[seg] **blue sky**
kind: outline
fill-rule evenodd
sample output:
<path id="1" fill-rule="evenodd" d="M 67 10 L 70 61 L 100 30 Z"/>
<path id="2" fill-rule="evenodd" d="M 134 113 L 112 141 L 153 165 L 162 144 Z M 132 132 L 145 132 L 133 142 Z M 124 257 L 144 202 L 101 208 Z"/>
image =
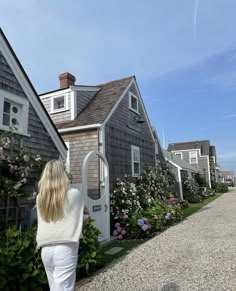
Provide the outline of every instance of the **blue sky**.
<path id="1" fill-rule="evenodd" d="M 151 123 L 155 125 L 161 141 L 164 128 L 165 144 L 184 141 L 208 139 L 216 146 L 218 161 L 222 168 L 236 170 L 236 33 L 235 0 L 132 0 L 66 0 L 0 0 L 0 24 L 38 93 L 55 89 L 59 87 L 58 75 L 67 70 L 76 76 L 78 84 L 92 85 L 132 75 L 136 76 Z"/>

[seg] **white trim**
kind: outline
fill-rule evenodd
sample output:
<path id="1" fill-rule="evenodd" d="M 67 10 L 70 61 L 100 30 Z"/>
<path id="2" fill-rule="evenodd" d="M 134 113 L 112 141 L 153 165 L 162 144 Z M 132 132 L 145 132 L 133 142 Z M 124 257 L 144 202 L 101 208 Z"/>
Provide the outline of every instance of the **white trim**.
<path id="1" fill-rule="evenodd" d="M 70 95 L 71 113 L 71 120 L 74 120 L 77 115 L 77 96 L 76 91 L 71 91 Z"/>
<path id="2" fill-rule="evenodd" d="M 132 145 L 131 146 L 131 156 L 132 172 L 132 177 L 139 177 L 141 172 L 141 168 L 140 153 L 140 147 L 139 147 Z M 134 173 L 134 163 L 139 163 L 139 171 L 138 175 L 137 173 Z M 134 161 L 134 151 L 137 151 L 138 153 L 138 161 Z"/>
<path id="3" fill-rule="evenodd" d="M 92 125 L 79 126 L 75 127 L 67 128 L 58 129 L 59 133 L 63 133 L 77 131 L 89 129 L 92 129 L 99 128 L 103 125 L 99 124 L 90 124 Z"/>
<path id="4" fill-rule="evenodd" d="M 207 157 L 208 164 L 207 162 L 208 166 L 208 170 L 209 184 L 209 188 L 211 188 L 211 182 L 210 169 L 209 156 L 205 156 L 203 157 Z"/>
<path id="5" fill-rule="evenodd" d="M 15 58 L 11 52 L 8 46 L 3 38 L 2 34 L 0 32 L 0 45 L 1 51 L 7 62 L 14 74 L 21 86 L 32 106 L 37 113 L 42 123 L 52 139 L 61 156 L 64 157 L 66 156 L 66 149 L 58 134 L 50 121 L 48 116 L 45 112 L 42 106 L 43 106 L 41 102 L 38 99 L 21 69 Z"/>
<path id="6" fill-rule="evenodd" d="M 65 143 L 68 149 L 66 158 L 65 163 L 65 165 L 67 173 L 70 173 L 70 142 L 68 141 L 66 142 Z"/>
<path id="7" fill-rule="evenodd" d="M 10 130 L 10 127 L 2 124 L 3 116 L 3 110 L 4 102 L 5 100 L 12 104 L 16 103 L 15 104 L 20 107 L 19 123 L 19 127 L 15 132 L 18 134 L 22 135 L 29 136 L 28 131 L 28 127 L 29 107 L 29 101 L 27 98 L 18 96 L 16 95 L 0 89 L 0 129 L 2 129 L 6 131 Z"/>
<path id="8" fill-rule="evenodd" d="M 165 159 L 171 164 L 177 168 L 178 180 L 180 181 L 178 181 L 180 193 L 180 197 L 181 201 L 185 200 L 183 198 L 183 192 L 182 181 L 181 174 L 181 170 L 182 170 L 184 169 L 172 161 L 167 158 Z"/>
<path id="9" fill-rule="evenodd" d="M 192 164 L 198 164 L 198 156 L 197 151 L 190 151 L 189 154 L 189 163 Z M 191 162 L 191 160 L 192 158 L 196 158 L 196 162 Z M 194 154 L 195 156 L 194 157 L 190 157 Z"/>
<path id="10" fill-rule="evenodd" d="M 110 118 L 117 108 L 119 104 L 128 91 L 133 81 L 133 79 L 132 79 L 127 87 L 123 93 L 119 98 L 115 105 L 113 107 L 109 114 L 107 116 L 102 125 L 102 127 L 104 127 Z"/>
<path id="11" fill-rule="evenodd" d="M 182 151 L 180 152 L 188 151 L 186 152 L 193 151 L 199 151 L 199 155 L 201 156 L 201 152 L 200 149 L 191 149 L 183 150 L 179 149 L 181 150 L 171 150 L 172 153 L 178 152 Z"/>
<path id="12" fill-rule="evenodd" d="M 40 94 L 39 96 L 41 100 L 48 98 L 54 97 L 55 96 L 66 95 L 66 94 L 71 92 L 70 88 L 66 88 L 68 89 L 60 90 L 53 92 L 49 93 L 51 92 L 44 94 Z"/>
<path id="13" fill-rule="evenodd" d="M 153 132 L 152 127 L 150 122 L 145 108 L 144 103 L 139 90 L 136 80 L 133 78 L 132 82 L 133 82 L 135 87 L 138 94 L 138 96 L 140 100 L 143 111 L 146 119 L 148 123 L 149 129 L 152 136 L 154 142 L 155 142 L 155 138 Z M 132 84 L 131 82 L 131 84 L 130 87 Z"/>
<path id="14" fill-rule="evenodd" d="M 129 109 L 134 112 L 138 114 L 140 114 L 139 111 L 139 102 L 138 97 L 131 92 L 129 92 Z M 132 107 L 132 103 L 131 100 L 132 102 L 132 97 L 136 99 L 137 103 L 137 111 L 136 109 Z"/>
<path id="15" fill-rule="evenodd" d="M 83 86 L 79 87 L 81 86 L 70 86 L 71 90 L 74 91 L 72 90 L 77 91 L 84 91 L 97 92 L 102 89 L 100 88 L 102 87 L 98 87 L 94 88 L 96 87 L 86 86 L 87 87 Z"/>
<path id="16" fill-rule="evenodd" d="M 183 153 L 181 152 L 177 152 L 173 154 L 177 157 L 178 157 L 179 153 L 181 157 L 179 158 L 183 159 Z"/>
<path id="17" fill-rule="evenodd" d="M 64 111 L 67 111 L 69 109 L 68 106 L 68 98 L 69 98 L 68 94 L 60 94 L 58 95 L 52 96 L 50 99 L 51 106 L 50 110 L 50 114 L 56 113 L 60 113 Z M 59 109 L 55 109 L 54 106 L 55 99 L 61 98 L 63 97 L 64 99 L 64 107 Z"/>
<path id="18" fill-rule="evenodd" d="M 134 77 L 133 77 L 127 87 L 123 93 L 119 98 L 115 105 L 113 107 L 109 114 L 108 114 L 106 118 L 102 124 L 102 129 L 103 129 L 110 118 L 117 108 L 121 101 L 124 97 L 130 88 L 133 83 L 135 87 L 138 94 L 138 96 L 140 100 L 141 106 L 142 106 L 145 117 L 148 123 L 149 129 L 154 143 L 156 142 L 155 139 L 151 124 L 150 123 L 142 98 L 138 88 L 137 83 Z"/>

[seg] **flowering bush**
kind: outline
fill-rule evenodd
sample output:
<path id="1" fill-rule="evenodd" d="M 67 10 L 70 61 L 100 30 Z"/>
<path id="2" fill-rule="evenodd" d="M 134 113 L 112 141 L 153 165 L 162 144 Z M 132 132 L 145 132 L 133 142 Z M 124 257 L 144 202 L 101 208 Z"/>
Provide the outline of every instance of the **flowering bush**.
<path id="1" fill-rule="evenodd" d="M 198 187 L 197 182 L 195 182 L 193 178 L 189 177 L 185 177 L 187 178 L 184 178 L 183 187 L 184 185 L 183 189 L 184 187 L 184 192 L 188 192 L 197 193 L 198 191 Z"/>
<path id="2" fill-rule="evenodd" d="M 172 224 L 182 220 L 183 218 L 183 214 L 179 206 L 167 206 L 165 202 L 160 201 L 156 201 L 153 206 L 137 213 L 130 219 L 127 229 L 127 238 L 133 239 L 142 238 L 148 238 L 152 237 Z"/>
<path id="3" fill-rule="evenodd" d="M 111 194 L 111 198 L 110 202 L 111 206 L 111 213 L 112 217 L 116 220 L 121 219 L 127 219 L 131 213 L 134 213 L 142 209 L 141 205 L 140 204 L 139 195 L 137 195 L 137 190 L 135 184 L 127 181 L 124 182 L 118 179 L 115 188 Z"/>
<path id="4" fill-rule="evenodd" d="M 122 240 L 126 234 L 127 233 L 126 228 L 127 227 L 122 225 L 124 225 L 124 223 L 122 224 L 117 222 L 116 224 L 115 222 L 113 233 L 112 231 L 112 235 L 118 239 L 118 240 Z M 129 225 L 128 223 L 127 226 Z"/>
<path id="5" fill-rule="evenodd" d="M 142 200 L 144 205 L 150 206 L 154 200 L 158 200 L 157 199 L 165 201 L 169 194 L 170 193 L 174 191 L 175 187 L 175 180 L 173 175 L 165 164 L 162 164 L 155 168 L 153 168 L 149 167 L 138 180 L 137 185 L 137 190 L 141 192 L 143 199 Z"/>
<path id="6" fill-rule="evenodd" d="M 9 196 L 21 196 L 26 194 L 24 191 L 24 187 L 29 181 L 32 185 L 33 179 L 32 175 L 33 171 L 41 172 L 44 163 L 42 161 L 40 155 L 32 156 L 32 154 L 27 152 L 18 150 L 14 150 L 9 136 L 0 136 L 0 195 Z M 31 172 L 31 177 L 29 176 Z"/>

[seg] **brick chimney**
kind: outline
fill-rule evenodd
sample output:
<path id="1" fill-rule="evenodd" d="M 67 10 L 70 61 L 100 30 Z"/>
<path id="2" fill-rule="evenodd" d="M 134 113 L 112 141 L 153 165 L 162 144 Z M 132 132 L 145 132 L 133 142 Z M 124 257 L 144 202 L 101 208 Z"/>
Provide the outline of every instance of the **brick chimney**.
<path id="1" fill-rule="evenodd" d="M 67 88 L 67 87 L 75 85 L 76 78 L 75 77 L 75 76 L 67 72 L 63 73 L 59 75 L 60 85 L 60 89 Z"/>

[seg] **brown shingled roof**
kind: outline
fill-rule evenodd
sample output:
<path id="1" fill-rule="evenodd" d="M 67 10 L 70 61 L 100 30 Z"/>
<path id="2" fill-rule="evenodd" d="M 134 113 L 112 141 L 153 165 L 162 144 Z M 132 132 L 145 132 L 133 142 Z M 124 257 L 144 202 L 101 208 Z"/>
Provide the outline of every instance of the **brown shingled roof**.
<path id="1" fill-rule="evenodd" d="M 131 81 L 135 76 L 131 76 L 126 78 L 125 78 L 98 85 L 96 86 L 101 88 L 82 111 L 73 121 L 62 123 L 55 125 L 60 129 L 65 128 L 69 128 L 77 126 L 81 126 L 93 124 L 101 124 L 106 118 L 112 109 Z"/>

